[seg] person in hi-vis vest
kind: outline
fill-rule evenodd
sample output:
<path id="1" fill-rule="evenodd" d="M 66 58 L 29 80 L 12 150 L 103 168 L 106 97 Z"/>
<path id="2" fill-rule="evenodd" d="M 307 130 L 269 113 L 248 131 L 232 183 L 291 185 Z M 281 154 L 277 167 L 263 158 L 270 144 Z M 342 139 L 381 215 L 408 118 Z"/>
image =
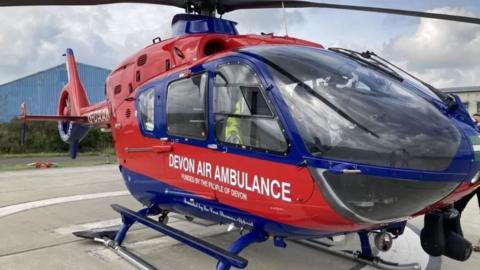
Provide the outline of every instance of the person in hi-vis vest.
<path id="1" fill-rule="evenodd" d="M 236 144 L 243 144 L 243 142 L 240 127 L 240 118 L 236 117 L 228 117 L 226 122 L 225 133 L 225 141 L 229 143 Z M 232 113 L 239 115 L 241 114 L 241 96 L 236 103 L 235 107 L 235 111 Z"/>

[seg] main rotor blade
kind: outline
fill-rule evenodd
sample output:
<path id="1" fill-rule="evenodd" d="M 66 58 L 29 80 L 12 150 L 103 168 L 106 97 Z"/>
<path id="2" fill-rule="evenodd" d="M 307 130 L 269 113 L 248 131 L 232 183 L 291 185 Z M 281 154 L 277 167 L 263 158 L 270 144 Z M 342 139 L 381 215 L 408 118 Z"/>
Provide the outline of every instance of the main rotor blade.
<path id="1" fill-rule="evenodd" d="M 57 5 L 61 6 L 66 5 L 100 5 L 104 4 L 125 3 L 137 3 L 156 4 L 173 6 L 183 8 L 185 7 L 185 0 L 142 0 L 138 1 L 130 0 L 87 0 L 83 1 L 79 0 L 0 0 L 0 6 L 53 6 Z"/>
<path id="2" fill-rule="evenodd" d="M 225 1 L 218 1 L 222 4 L 218 5 L 223 9 L 218 12 L 223 13 L 230 12 L 235 10 L 244 9 L 276 8 L 282 8 L 282 2 L 285 8 L 323 8 L 336 9 L 360 11 L 382 13 L 399 15 L 428 18 L 476 24 L 480 24 L 480 18 L 435 13 L 415 11 L 396 9 L 349 5 L 325 3 L 321 3 L 309 1 L 283 1 L 271 0 L 257 1 L 227 0 Z"/>
<path id="3" fill-rule="evenodd" d="M 218 13 L 222 14 L 236 10 L 243 9 L 280 8 L 282 8 L 282 2 L 284 7 L 289 8 L 324 8 L 372 12 L 399 15 L 437 19 L 476 24 L 480 24 L 480 18 L 435 13 L 376 7 L 335 4 L 309 1 L 291 1 L 265 0 L 261 1 L 243 0 L 141 0 L 137 1 L 121 0 L 87 0 L 83 1 L 77 0 L 0 0 L 0 6 L 55 5 L 93 5 L 119 3 L 147 3 L 173 6 L 185 9 L 187 5 L 191 5 L 211 10 L 217 9 Z"/>

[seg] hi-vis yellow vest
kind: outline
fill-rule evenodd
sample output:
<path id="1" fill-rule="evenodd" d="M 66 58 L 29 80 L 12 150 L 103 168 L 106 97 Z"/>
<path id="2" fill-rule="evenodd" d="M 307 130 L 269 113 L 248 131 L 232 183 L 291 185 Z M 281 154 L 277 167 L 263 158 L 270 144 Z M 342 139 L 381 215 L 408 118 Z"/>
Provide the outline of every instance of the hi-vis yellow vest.
<path id="1" fill-rule="evenodd" d="M 230 143 L 239 144 L 243 144 L 242 135 L 241 137 L 239 118 L 235 117 L 228 117 L 227 120 L 225 131 L 225 141 Z M 240 109 L 240 101 L 238 101 L 236 105 L 236 109 L 234 113 L 236 114 L 240 114 L 241 110 Z"/>

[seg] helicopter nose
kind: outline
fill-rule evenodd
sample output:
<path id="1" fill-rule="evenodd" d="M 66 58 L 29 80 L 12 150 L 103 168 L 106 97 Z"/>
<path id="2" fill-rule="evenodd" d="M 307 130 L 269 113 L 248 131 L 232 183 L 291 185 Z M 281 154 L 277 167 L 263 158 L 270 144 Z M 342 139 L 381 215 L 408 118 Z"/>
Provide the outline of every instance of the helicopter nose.
<path id="1" fill-rule="evenodd" d="M 460 182 L 450 181 L 428 181 L 401 179 L 384 176 L 376 176 L 357 174 L 334 173 L 324 169 L 310 168 L 311 172 L 319 187 L 322 193 L 332 207 L 341 215 L 357 222 L 368 223 L 375 223 L 386 222 L 410 216 L 420 211 L 444 198 L 459 186 Z"/>
<path id="2" fill-rule="evenodd" d="M 425 121 L 433 116 L 419 113 L 419 117 L 426 117 L 415 122 L 405 121 L 401 118 L 412 113 L 408 111 L 407 115 L 399 113 L 395 116 L 397 123 L 404 121 L 403 130 L 393 128 L 393 124 L 389 124 L 393 129 L 377 132 L 379 142 L 383 140 L 382 144 L 365 145 L 359 144 L 354 147 L 345 147 L 340 150 L 333 149 L 331 153 L 344 160 L 359 167 L 381 165 L 384 173 L 371 174 L 368 170 L 348 170 L 344 171 L 340 169 L 310 168 L 311 173 L 323 195 L 334 209 L 343 216 L 357 222 L 366 223 L 381 223 L 405 218 L 415 214 L 446 197 L 460 185 L 461 181 L 466 181 L 460 177 L 447 180 L 434 178 L 430 174 L 442 174 L 455 171 L 458 175 L 470 173 L 472 161 L 470 157 L 472 156 L 472 148 L 480 150 L 480 137 L 470 138 L 470 143 L 462 136 L 465 132 L 446 117 L 437 114 L 436 121 Z M 423 176 L 409 179 L 408 176 L 396 177 L 395 171 L 405 169 L 410 173 L 419 174 Z M 395 137 L 396 144 L 390 140 Z M 339 164 L 347 164 L 340 161 Z M 403 137 L 398 136 L 403 133 Z"/>

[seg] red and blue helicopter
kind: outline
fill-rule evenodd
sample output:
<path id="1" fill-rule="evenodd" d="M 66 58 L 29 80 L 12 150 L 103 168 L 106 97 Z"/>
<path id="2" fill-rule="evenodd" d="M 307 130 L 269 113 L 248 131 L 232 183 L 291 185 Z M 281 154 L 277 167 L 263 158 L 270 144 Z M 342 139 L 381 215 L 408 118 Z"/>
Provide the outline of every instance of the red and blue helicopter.
<path id="1" fill-rule="evenodd" d="M 372 52 L 360 52 L 339 48 L 325 48 L 320 44 L 287 36 L 238 34 L 234 22 L 215 16 L 239 9 L 316 7 L 376 12 L 480 24 L 479 18 L 403 10 L 302 1 L 178 0 L 146 0 L 136 2 L 169 5 L 186 9 L 185 13 L 176 15 L 172 22 L 173 37 L 166 40 L 154 39 L 152 44 L 127 58 L 112 71 L 105 83 L 105 100 L 96 104 L 90 104 L 77 72 L 73 50 L 67 49 L 66 56 L 69 79 L 59 98 L 57 116 L 29 115 L 24 104 L 21 117 L 25 121 L 59 121 L 58 129 L 62 140 L 70 144 L 70 155 L 75 158 L 78 145 L 92 127 L 111 129 L 120 171 L 130 192 L 145 208 L 135 211 L 116 204 L 111 207 L 122 215 L 123 223 L 118 231 L 77 232 L 76 235 L 102 242 L 142 269 L 156 269 L 121 245 L 132 224 L 139 223 L 172 237 L 218 260 L 217 269 L 246 268 L 247 260 L 237 255 L 249 245 L 272 238 L 275 246 L 286 247 L 285 239 L 306 239 L 358 233 L 361 244 L 360 258 L 377 262 L 370 243 L 373 235 L 376 249 L 388 250 L 394 238 L 401 235 L 410 216 L 425 215 L 425 225 L 421 234 L 422 248 L 432 256 L 447 256 L 464 262 L 471 255 L 472 245 L 463 238 L 457 212 L 448 206 L 479 186 L 480 156 L 480 136 L 475 124 L 456 96 L 443 93 Z M 226 250 L 167 225 L 170 211 L 236 226 L 246 232 Z M 0 6 L 19 5 L 89 5 L 128 2 L 132 1 L 56 1 L 0 1 Z M 158 221 L 149 216 L 159 215 Z"/>

